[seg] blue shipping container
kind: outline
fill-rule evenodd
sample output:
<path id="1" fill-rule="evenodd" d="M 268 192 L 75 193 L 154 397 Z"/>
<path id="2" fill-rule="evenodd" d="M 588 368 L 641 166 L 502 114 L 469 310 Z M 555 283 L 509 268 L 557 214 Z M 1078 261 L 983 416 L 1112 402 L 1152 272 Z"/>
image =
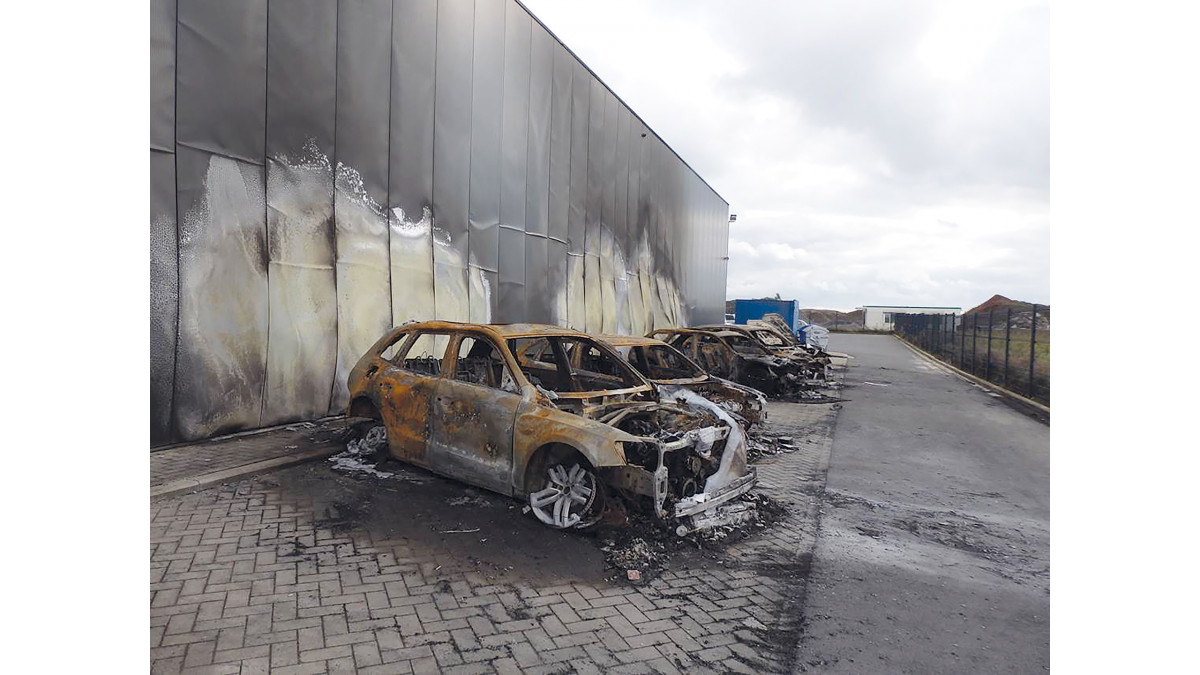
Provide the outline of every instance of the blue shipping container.
<path id="1" fill-rule="evenodd" d="M 797 300 L 782 300 L 766 299 L 762 300 L 739 299 L 734 300 L 735 324 L 747 324 L 750 320 L 759 319 L 769 313 L 775 313 L 780 315 L 792 330 L 794 334 L 798 326 L 799 312 Z"/>

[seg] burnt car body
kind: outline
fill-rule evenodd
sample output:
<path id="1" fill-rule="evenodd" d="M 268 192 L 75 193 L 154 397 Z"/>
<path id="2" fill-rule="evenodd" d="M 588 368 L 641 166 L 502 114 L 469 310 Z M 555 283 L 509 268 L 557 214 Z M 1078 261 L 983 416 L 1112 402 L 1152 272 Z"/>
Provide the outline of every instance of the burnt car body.
<path id="1" fill-rule="evenodd" d="M 378 419 L 386 427 L 388 451 L 394 458 L 479 487 L 526 500 L 537 519 L 554 528 L 585 527 L 597 522 L 609 495 L 648 506 L 658 518 L 688 526 L 712 515 L 708 512 L 751 489 L 757 478 L 746 464 L 745 434 L 723 408 L 687 392 L 673 396 L 684 403 L 661 402 L 658 391 L 607 345 L 587 335 L 561 327 L 530 324 L 490 325 L 434 321 L 405 324 L 386 333 L 359 361 L 348 377 L 351 400 L 346 415 Z"/>
<path id="2" fill-rule="evenodd" d="M 804 365 L 785 357 L 775 355 L 740 332 L 723 328 L 668 328 L 651 331 L 647 336 L 666 342 L 681 351 L 710 374 L 759 390 L 769 397 L 793 395 L 807 387 L 808 377 Z"/>
<path id="3" fill-rule="evenodd" d="M 755 343 L 772 355 L 790 360 L 803 369 L 807 378 L 811 380 L 827 380 L 829 357 L 813 355 L 804 347 L 796 343 L 794 336 L 786 334 L 769 325 L 752 324 L 750 325 L 716 326 L 700 326 L 696 328 L 707 330 L 721 330 L 739 333 Z"/>
<path id="4" fill-rule="evenodd" d="M 773 329 L 788 345 L 802 350 L 815 357 L 826 355 L 823 349 L 813 345 L 805 344 L 789 327 L 781 315 L 776 313 L 767 313 L 760 319 L 753 319 L 747 322 L 750 327 L 758 326 Z"/>
<path id="5" fill-rule="evenodd" d="M 766 403 L 764 394 L 756 389 L 710 374 L 675 347 L 655 338 L 629 335 L 599 335 L 598 338 L 613 347 L 644 377 L 657 385 L 682 387 L 695 392 L 720 405 L 733 414 L 748 429 L 766 419 Z"/>

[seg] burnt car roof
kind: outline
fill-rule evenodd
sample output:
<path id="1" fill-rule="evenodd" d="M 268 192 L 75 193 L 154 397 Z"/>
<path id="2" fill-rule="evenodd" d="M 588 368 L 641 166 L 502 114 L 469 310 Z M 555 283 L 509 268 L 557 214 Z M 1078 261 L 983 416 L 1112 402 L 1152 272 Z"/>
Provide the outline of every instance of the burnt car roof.
<path id="1" fill-rule="evenodd" d="M 669 328 L 661 328 L 650 331 L 651 334 L 660 332 L 681 333 L 698 333 L 711 334 L 720 337 L 731 337 L 741 335 L 739 332 L 728 330 L 724 327 L 694 327 L 688 328 L 673 327 Z"/>
<path id="2" fill-rule="evenodd" d="M 565 327 L 554 325 L 526 323 L 486 324 L 437 320 L 409 323 L 396 327 L 404 329 L 453 330 L 473 329 L 488 332 L 501 339 L 558 335 L 580 336 L 589 337 L 585 333 Z"/>
<path id="3" fill-rule="evenodd" d="M 697 328 L 702 331 L 728 335 L 752 335 L 755 330 L 763 330 L 782 336 L 774 327 L 767 325 L 748 325 L 737 324 L 733 325 L 711 326 L 702 326 Z"/>
<path id="4" fill-rule="evenodd" d="M 635 335 L 602 334 L 593 336 L 613 346 L 644 346 L 665 345 L 666 343 L 661 340 L 655 338 Z"/>

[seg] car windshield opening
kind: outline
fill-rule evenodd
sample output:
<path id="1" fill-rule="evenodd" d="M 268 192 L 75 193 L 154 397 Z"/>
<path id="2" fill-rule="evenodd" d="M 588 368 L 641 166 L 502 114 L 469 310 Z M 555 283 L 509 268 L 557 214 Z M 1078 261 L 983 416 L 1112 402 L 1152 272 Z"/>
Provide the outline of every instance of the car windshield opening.
<path id="1" fill-rule="evenodd" d="M 508 340 L 510 349 L 516 356 L 520 368 L 530 382 L 541 388 L 558 394 L 616 390 L 638 387 L 643 384 L 630 367 L 618 357 L 591 340 L 572 336 L 551 336 L 531 338 L 516 338 Z"/>
<path id="2" fill-rule="evenodd" d="M 764 330 L 759 330 L 752 333 L 764 344 L 770 347 L 781 347 L 785 345 L 783 339 L 772 331 Z"/>
<path id="3" fill-rule="evenodd" d="M 644 375 L 653 380 L 666 380 L 692 379 L 705 376 L 703 371 L 676 349 L 665 345 L 653 345 L 636 348 L 634 362 L 639 371 Z"/>
<path id="4" fill-rule="evenodd" d="M 740 354 L 749 355 L 769 355 L 764 348 L 741 334 L 726 337 L 726 341 L 728 345 Z"/>

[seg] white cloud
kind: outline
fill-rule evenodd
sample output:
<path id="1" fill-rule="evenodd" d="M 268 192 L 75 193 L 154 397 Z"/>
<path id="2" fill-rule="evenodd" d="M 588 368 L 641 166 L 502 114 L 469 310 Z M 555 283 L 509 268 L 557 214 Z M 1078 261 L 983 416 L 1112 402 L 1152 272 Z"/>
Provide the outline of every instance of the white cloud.
<path id="1" fill-rule="evenodd" d="M 730 226 L 728 297 L 775 295 L 798 298 L 803 305 L 848 308 L 863 304 L 975 305 L 995 293 L 1030 301 L 1049 302 L 1049 20 L 1046 2 L 953 3 L 919 0 L 894 6 L 862 0 L 734 3 L 711 0 L 567 2 L 529 0 L 525 3 L 727 200 L 739 219 Z"/>

